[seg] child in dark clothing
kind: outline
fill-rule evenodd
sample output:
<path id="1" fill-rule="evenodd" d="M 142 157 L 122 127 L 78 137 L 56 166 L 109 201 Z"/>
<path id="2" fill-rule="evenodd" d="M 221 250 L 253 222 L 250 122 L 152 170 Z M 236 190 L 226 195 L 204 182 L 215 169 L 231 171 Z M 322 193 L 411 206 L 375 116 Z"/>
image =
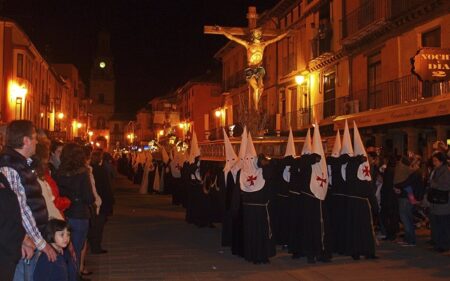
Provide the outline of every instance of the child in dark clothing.
<path id="1" fill-rule="evenodd" d="M 38 260 L 34 274 L 34 281 L 52 281 L 56 280 L 61 281 L 78 281 L 78 271 L 70 253 L 67 247 L 70 242 L 70 229 L 68 223 L 62 220 L 53 219 L 48 222 L 46 229 L 46 240 L 58 253 L 56 262 L 50 262 L 45 255 L 41 255 Z"/>

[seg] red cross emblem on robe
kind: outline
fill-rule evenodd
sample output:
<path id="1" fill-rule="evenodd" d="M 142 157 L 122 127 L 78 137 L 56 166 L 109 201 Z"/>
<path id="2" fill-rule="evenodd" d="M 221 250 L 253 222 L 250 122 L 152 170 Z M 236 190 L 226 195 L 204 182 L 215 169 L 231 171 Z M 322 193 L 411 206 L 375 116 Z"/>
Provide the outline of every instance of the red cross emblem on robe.
<path id="1" fill-rule="evenodd" d="M 181 170 L 181 166 L 177 163 L 175 167 L 176 169 Z"/>
<path id="2" fill-rule="evenodd" d="M 320 187 L 324 187 L 324 183 L 325 184 L 327 183 L 327 179 L 323 177 L 323 173 L 322 172 L 322 177 L 317 176 L 316 179 L 316 180 L 320 182 Z"/>
<path id="3" fill-rule="evenodd" d="M 369 177 L 370 175 L 370 171 L 369 166 L 365 165 L 364 165 L 363 172 L 365 177 Z"/>
<path id="4" fill-rule="evenodd" d="M 247 177 L 247 182 L 250 182 L 250 186 L 254 185 L 254 181 L 258 178 L 255 176 L 250 175 L 250 176 Z"/>

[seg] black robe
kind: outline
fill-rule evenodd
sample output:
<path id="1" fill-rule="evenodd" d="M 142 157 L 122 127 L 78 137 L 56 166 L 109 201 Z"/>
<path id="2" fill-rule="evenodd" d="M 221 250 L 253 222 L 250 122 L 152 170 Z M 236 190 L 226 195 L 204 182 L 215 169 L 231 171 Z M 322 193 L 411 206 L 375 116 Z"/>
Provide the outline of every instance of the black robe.
<path id="1" fill-rule="evenodd" d="M 206 187 L 209 191 L 210 208 L 211 220 L 214 223 L 220 223 L 222 220 L 224 208 L 223 201 L 224 194 L 221 189 L 220 181 L 222 180 L 223 176 L 223 171 L 218 171 L 217 167 L 211 167 L 209 170 L 209 174 L 207 178 L 205 178 L 205 183 Z"/>
<path id="2" fill-rule="evenodd" d="M 275 256 L 276 253 L 275 244 L 273 240 L 270 220 L 269 207 L 268 207 L 271 195 L 270 184 L 270 179 L 271 173 L 270 168 L 263 168 L 263 176 L 266 182 L 261 190 L 253 192 L 242 192 L 243 219 L 244 237 L 244 258 L 248 261 L 255 263 L 265 263 L 269 262 L 269 258 Z"/>
<path id="3" fill-rule="evenodd" d="M 331 242 L 329 221 L 327 214 L 326 201 L 316 198 L 312 193 L 310 187 L 311 176 L 312 170 L 312 166 L 320 160 L 320 156 L 317 154 L 312 154 L 308 155 L 304 155 L 298 160 L 304 163 L 301 165 L 300 172 L 302 181 L 300 185 L 300 190 L 301 194 L 300 198 L 301 210 L 301 229 L 302 233 L 301 238 L 301 249 L 304 255 L 306 256 L 311 260 L 315 259 L 330 258 L 331 254 Z"/>
<path id="4" fill-rule="evenodd" d="M 344 154 L 337 158 L 333 157 L 327 157 L 327 163 L 331 169 L 332 180 L 329 189 L 327 197 L 328 214 L 329 214 L 332 236 L 332 245 L 334 253 L 345 254 L 346 228 L 347 197 L 344 195 L 348 195 L 347 185 L 342 176 L 342 166 L 348 162 L 349 158 L 348 154 Z"/>
<path id="5" fill-rule="evenodd" d="M 394 186 L 393 182 L 394 178 L 395 162 L 391 160 L 384 172 L 383 177 L 383 182 L 380 193 L 380 204 L 381 208 L 380 213 L 380 218 L 385 229 L 386 233 L 386 240 L 395 240 L 399 229 L 399 221 L 398 198 L 394 190 Z"/>
<path id="6" fill-rule="evenodd" d="M 289 182 L 286 182 L 283 177 L 283 172 L 286 166 L 286 161 L 282 160 L 278 161 L 273 159 L 271 160 L 274 170 L 274 187 L 272 190 L 272 200 L 270 205 L 271 217 L 274 239 L 277 245 L 288 245 L 289 241 L 290 211 L 289 184 Z"/>
<path id="7" fill-rule="evenodd" d="M 221 184 L 225 187 L 223 188 L 224 198 L 224 208 L 222 224 L 222 246 L 229 246 L 233 255 L 243 256 L 243 229 L 242 222 L 243 218 L 242 213 L 241 196 L 241 192 L 238 181 L 236 183 L 230 170 L 227 174 L 227 179 L 226 188 L 224 177 L 221 177 Z M 240 171 L 237 173 L 236 180 L 238 180 Z"/>
<path id="8" fill-rule="evenodd" d="M 184 162 L 181 171 L 182 184 L 181 188 L 184 192 L 185 198 L 183 206 L 186 210 L 185 217 L 186 222 L 191 223 L 192 223 L 192 198 L 191 194 L 192 186 L 190 178 L 190 167 L 189 162 Z"/>
<path id="9" fill-rule="evenodd" d="M 347 217 L 346 225 L 347 229 L 346 234 L 346 246 L 345 253 L 355 258 L 359 258 L 360 254 L 368 257 L 373 257 L 375 254 L 375 236 L 373 228 L 372 215 L 378 213 L 378 206 L 374 191 L 370 181 L 363 181 L 358 178 L 357 175 L 358 168 L 365 160 L 363 156 L 350 157 L 346 170 L 346 178 L 348 186 Z"/>
<path id="10" fill-rule="evenodd" d="M 199 162 L 201 163 L 200 167 L 197 166 L 197 162 L 196 162 L 189 166 L 190 172 L 189 171 L 190 182 L 190 191 L 189 189 L 190 198 L 191 222 L 199 227 L 203 227 L 211 225 L 212 221 L 211 210 L 211 204 L 209 195 L 208 190 L 205 189 L 204 183 L 205 169 L 204 162 Z M 197 177 L 197 170 L 199 173 L 200 178 Z"/>
<path id="11" fill-rule="evenodd" d="M 139 163 L 137 166 L 137 171 L 135 175 L 134 176 L 134 184 L 141 184 L 142 180 L 143 173 L 144 169 L 143 168 L 143 164 Z"/>
<path id="12" fill-rule="evenodd" d="M 312 169 L 311 166 L 316 162 L 315 158 L 310 155 L 305 154 L 298 158 L 297 158 L 285 163 L 291 166 L 290 171 L 291 172 L 289 188 L 290 204 L 290 215 L 289 238 L 289 245 L 288 243 L 289 252 L 298 257 L 304 255 L 303 244 L 304 225 L 304 208 L 303 204 L 302 191 L 309 190 Z"/>

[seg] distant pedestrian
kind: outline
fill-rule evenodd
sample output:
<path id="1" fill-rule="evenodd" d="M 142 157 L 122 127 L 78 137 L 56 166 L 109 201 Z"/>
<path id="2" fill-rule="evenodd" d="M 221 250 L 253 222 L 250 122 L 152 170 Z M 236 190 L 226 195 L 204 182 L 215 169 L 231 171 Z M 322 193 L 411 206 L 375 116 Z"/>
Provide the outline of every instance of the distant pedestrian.
<path id="1" fill-rule="evenodd" d="M 432 239 L 434 243 L 435 250 L 439 252 L 444 252 L 450 250 L 450 199 L 449 201 L 450 193 L 450 171 L 447 165 L 447 157 L 442 151 L 434 154 L 432 158 L 434 167 L 434 169 L 431 175 L 430 184 L 427 197 L 430 204 Z"/>

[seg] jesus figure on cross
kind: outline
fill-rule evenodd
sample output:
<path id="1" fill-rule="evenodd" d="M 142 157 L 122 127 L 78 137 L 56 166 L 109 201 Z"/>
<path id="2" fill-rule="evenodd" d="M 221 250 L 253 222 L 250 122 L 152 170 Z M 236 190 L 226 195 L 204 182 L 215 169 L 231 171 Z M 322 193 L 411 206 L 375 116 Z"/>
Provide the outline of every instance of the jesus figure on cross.
<path id="1" fill-rule="evenodd" d="M 253 99 L 255 110 L 258 110 L 258 103 L 264 89 L 263 79 L 265 74 L 265 70 L 263 66 L 263 56 L 265 47 L 282 39 L 291 33 L 291 29 L 281 34 L 279 34 L 278 30 L 263 30 L 262 28 L 256 27 L 258 15 L 256 13 L 256 7 L 249 7 L 249 13 L 246 15 L 249 20 L 249 28 L 247 29 L 216 26 L 205 26 L 205 33 L 210 34 L 221 34 L 225 36 L 229 39 L 245 47 L 247 52 L 247 60 L 248 68 L 245 69 L 245 74 L 246 80 L 253 92 Z M 249 34 L 251 40 L 246 40 L 238 36 L 246 36 Z M 263 40 L 263 36 L 268 36 L 275 37 L 266 41 Z"/>

